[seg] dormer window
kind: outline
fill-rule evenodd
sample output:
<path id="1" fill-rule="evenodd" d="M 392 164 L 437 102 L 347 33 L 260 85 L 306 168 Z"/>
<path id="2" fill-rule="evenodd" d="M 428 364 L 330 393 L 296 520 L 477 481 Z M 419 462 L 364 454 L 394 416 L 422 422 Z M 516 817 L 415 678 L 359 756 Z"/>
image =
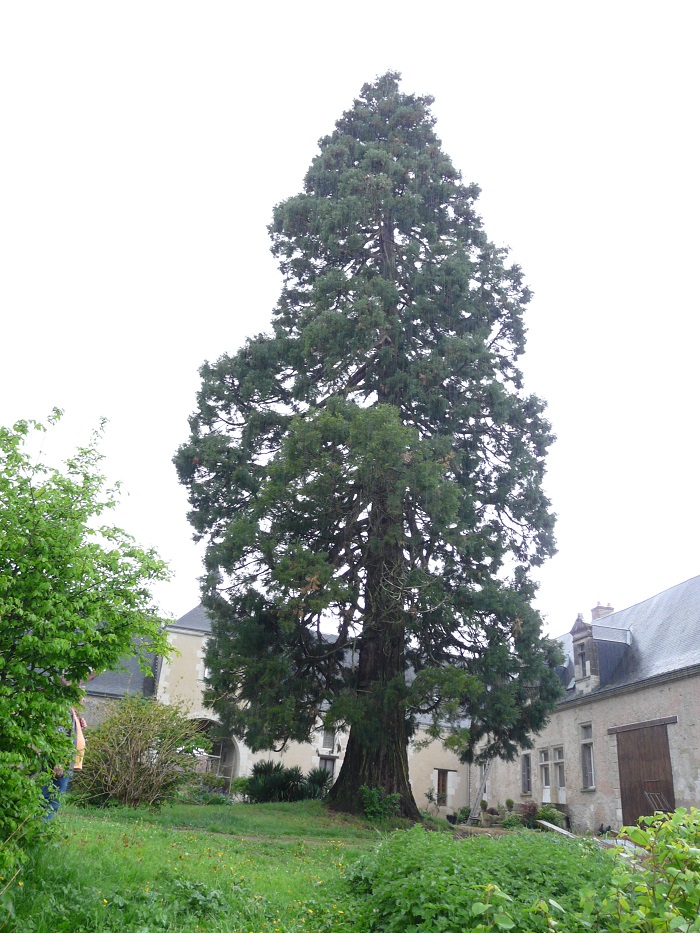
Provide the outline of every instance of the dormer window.
<path id="1" fill-rule="evenodd" d="M 580 669 L 581 673 L 580 677 L 585 677 L 587 674 L 587 660 L 586 643 L 581 641 L 576 647 L 576 664 Z"/>

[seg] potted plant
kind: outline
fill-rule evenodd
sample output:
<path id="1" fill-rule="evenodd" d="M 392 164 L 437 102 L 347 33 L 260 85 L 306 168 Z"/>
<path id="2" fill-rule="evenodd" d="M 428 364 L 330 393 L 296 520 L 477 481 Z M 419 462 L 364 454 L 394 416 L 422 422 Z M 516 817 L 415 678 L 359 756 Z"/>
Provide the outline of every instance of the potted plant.
<path id="1" fill-rule="evenodd" d="M 457 816 L 457 823 L 466 823 L 470 820 L 471 810 L 469 806 L 464 806 L 459 809 Z"/>
<path id="2" fill-rule="evenodd" d="M 480 802 L 480 822 L 482 826 L 491 826 L 491 816 L 488 812 L 488 802 L 482 799 Z"/>

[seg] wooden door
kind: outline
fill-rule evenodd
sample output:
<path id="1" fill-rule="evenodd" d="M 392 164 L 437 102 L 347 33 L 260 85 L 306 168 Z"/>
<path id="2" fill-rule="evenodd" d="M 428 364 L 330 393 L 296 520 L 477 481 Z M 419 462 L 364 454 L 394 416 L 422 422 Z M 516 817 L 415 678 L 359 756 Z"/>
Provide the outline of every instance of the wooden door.
<path id="1" fill-rule="evenodd" d="M 647 727 L 617 732 L 617 743 L 621 798 L 624 825 L 634 824 L 640 816 L 653 814 L 657 810 L 670 811 L 675 808 L 674 788 L 666 723 Z"/>

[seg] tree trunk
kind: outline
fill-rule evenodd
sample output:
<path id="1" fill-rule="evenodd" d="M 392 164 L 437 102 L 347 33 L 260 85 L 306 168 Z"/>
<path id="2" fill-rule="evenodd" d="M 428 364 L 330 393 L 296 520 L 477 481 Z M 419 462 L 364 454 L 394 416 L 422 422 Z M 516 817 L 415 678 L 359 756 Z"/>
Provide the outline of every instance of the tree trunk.
<path id="1" fill-rule="evenodd" d="M 351 723 L 349 739 L 342 768 L 328 798 L 331 808 L 352 813 L 363 812 L 358 789 L 363 785 L 371 788 L 381 788 L 389 794 L 400 793 L 400 812 L 402 816 L 418 821 L 420 816 L 409 782 L 408 763 L 408 737 L 406 717 L 405 646 L 403 583 L 404 564 L 400 519 L 392 515 L 386 489 L 375 500 L 370 519 L 371 530 L 365 595 L 366 617 L 360 644 L 357 689 L 362 714 Z"/>
<path id="2" fill-rule="evenodd" d="M 352 724 L 343 764 L 337 780 L 331 790 L 328 800 L 333 809 L 356 813 L 363 811 L 358 789 L 363 785 L 372 788 L 381 788 L 388 794 L 400 794 L 400 812 L 402 816 L 418 821 L 420 816 L 409 782 L 408 759 L 408 739 L 405 708 L 404 633 L 403 625 L 399 624 L 363 638 L 359 660 L 359 680 L 361 685 L 363 714 L 362 720 Z"/>

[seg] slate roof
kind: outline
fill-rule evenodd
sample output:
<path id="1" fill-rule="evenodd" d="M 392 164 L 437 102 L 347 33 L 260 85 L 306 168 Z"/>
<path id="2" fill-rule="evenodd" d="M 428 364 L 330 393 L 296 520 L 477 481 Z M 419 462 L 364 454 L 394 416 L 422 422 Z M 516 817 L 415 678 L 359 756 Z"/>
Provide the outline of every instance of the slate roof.
<path id="1" fill-rule="evenodd" d="M 177 620 L 176 622 L 170 624 L 168 628 L 185 628 L 195 630 L 207 634 L 211 634 L 211 620 L 206 610 L 202 604 L 199 604 Z"/>
<path id="2" fill-rule="evenodd" d="M 635 684 L 660 676 L 677 672 L 700 665 L 700 576 L 696 576 L 631 607 L 610 614 L 592 623 L 593 639 L 597 643 L 601 669 L 601 686 L 595 693 L 617 687 Z M 572 653 L 572 637 L 568 634 L 558 639 L 571 659 Z M 603 669 L 606 651 L 615 662 L 614 668 Z"/>
<path id="3" fill-rule="evenodd" d="M 139 694 L 147 696 L 153 696 L 155 683 L 153 675 L 146 675 L 140 670 L 136 659 L 130 658 L 124 662 L 126 669 L 117 671 L 106 671 L 95 678 L 87 685 L 86 691 L 89 696 L 113 697 L 121 697 L 127 694 Z M 152 672 L 156 661 L 155 654 L 149 656 Z"/>

